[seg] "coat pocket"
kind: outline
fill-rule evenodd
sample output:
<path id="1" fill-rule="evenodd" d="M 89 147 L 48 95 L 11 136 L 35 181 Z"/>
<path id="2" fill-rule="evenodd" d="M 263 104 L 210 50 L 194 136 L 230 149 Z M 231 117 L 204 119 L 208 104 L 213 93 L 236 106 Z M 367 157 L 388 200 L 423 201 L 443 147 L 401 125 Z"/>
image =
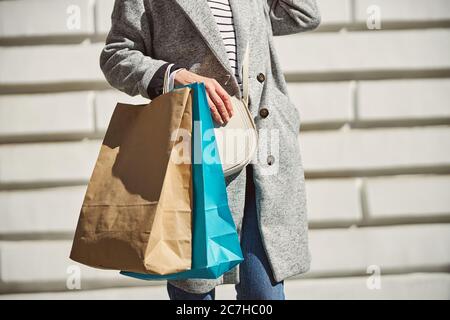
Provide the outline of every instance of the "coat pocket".
<path id="1" fill-rule="evenodd" d="M 289 128 L 293 133 L 297 135 L 299 133 L 301 124 L 301 116 L 299 111 L 295 104 L 291 101 L 290 97 L 277 89 L 274 92 L 273 101 L 277 108 L 277 112 L 279 112 L 281 119 L 289 124 Z"/>

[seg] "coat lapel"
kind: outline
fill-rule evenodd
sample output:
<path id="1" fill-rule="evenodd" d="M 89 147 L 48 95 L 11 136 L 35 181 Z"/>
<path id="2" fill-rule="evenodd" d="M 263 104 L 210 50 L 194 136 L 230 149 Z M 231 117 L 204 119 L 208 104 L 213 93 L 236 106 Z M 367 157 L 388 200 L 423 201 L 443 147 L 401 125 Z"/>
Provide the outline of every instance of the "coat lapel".
<path id="1" fill-rule="evenodd" d="M 245 51 L 247 41 L 249 40 L 249 31 L 250 11 L 249 1 L 229 0 L 233 13 L 233 18 L 235 29 L 236 34 L 237 52 L 237 64 L 240 76 L 242 79 L 242 63 Z"/>
<path id="2" fill-rule="evenodd" d="M 211 50 L 218 60 L 231 75 L 236 88 L 238 88 L 238 84 L 231 68 L 223 41 L 213 15 L 206 0 L 175 0 L 183 10 L 201 35 Z M 244 54 L 246 42 L 249 37 L 248 29 L 249 13 L 249 5 L 247 1 L 229 0 L 233 15 L 236 34 L 238 65 L 239 72 L 241 75 L 241 64 Z M 240 89 L 238 91 L 240 96 Z"/>

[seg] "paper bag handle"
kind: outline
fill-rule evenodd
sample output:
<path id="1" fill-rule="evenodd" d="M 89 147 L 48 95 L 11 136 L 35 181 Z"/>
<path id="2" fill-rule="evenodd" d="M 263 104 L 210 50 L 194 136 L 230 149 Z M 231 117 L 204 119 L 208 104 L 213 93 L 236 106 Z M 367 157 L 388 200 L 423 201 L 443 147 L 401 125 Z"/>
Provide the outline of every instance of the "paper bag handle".
<path id="1" fill-rule="evenodd" d="M 248 82 L 249 74 L 249 59 L 250 51 L 249 42 L 247 42 L 244 56 L 242 66 L 242 73 L 243 77 L 242 81 L 243 87 L 243 99 L 247 107 L 248 106 L 249 86 L 249 80 Z M 170 74 L 171 69 L 174 64 L 172 62 L 166 69 L 164 79 L 163 90 L 163 94 L 167 93 L 172 90 L 173 90 L 174 86 L 174 81 L 170 81 Z"/>

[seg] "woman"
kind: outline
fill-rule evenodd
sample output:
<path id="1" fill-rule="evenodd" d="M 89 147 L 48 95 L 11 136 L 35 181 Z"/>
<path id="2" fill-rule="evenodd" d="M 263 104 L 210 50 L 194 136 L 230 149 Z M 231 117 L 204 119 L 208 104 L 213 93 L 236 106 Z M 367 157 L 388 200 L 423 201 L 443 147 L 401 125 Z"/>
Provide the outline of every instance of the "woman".
<path id="1" fill-rule="evenodd" d="M 247 40 L 250 46 L 249 83 L 249 108 L 259 132 L 259 143 L 255 158 L 246 169 L 226 178 L 229 204 L 239 233 L 245 261 L 217 280 L 196 279 L 169 281 L 167 286 L 170 299 L 214 299 L 214 287 L 220 284 L 235 283 L 238 299 L 284 299 L 284 279 L 308 271 L 311 259 L 308 244 L 305 184 L 301 156 L 297 138 L 300 128 L 300 116 L 296 107 L 290 100 L 286 84 L 274 46 L 273 36 L 292 34 L 316 28 L 319 24 L 320 18 L 315 0 L 132 0 L 116 0 L 112 16 L 112 25 L 100 58 L 100 64 L 107 81 L 116 88 L 132 96 L 139 94 L 151 100 L 162 93 L 163 78 L 167 67 L 171 66 L 176 72 L 172 74 L 176 84 L 186 84 L 194 82 L 205 82 L 209 104 L 214 120 L 220 123 L 225 122 L 233 115 L 229 95 L 242 96 L 240 81 L 242 77 L 241 65 Z M 223 11 L 223 16 L 229 17 L 231 12 L 235 50 L 229 50 L 222 25 L 218 19 L 222 14 L 216 11 Z"/>

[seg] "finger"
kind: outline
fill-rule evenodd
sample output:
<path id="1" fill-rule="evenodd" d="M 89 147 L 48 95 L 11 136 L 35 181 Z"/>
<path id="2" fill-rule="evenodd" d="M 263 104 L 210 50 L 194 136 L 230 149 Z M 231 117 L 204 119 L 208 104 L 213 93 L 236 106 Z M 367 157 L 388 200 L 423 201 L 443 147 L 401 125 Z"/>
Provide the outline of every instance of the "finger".
<path id="1" fill-rule="evenodd" d="M 211 90 L 210 89 L 209 95 L 212 101 L 216 107 L 220 114 L 224 122 L 228 122 L 229 120 L 229 115 L 222 100 L 218 94 L 216 93 L 215 88 Z"/>
<path id="2" fill-rule="evenodd" d="M 211 113 L 213 118 L 217 123 L 222 124 L 223 124 L 223 121 L 216 107 L 213 102 L 208 95 L 208 102 Z"/>
<path id="3" fill-rule="evenodd" d="M 222 100 L 229 115 L 232 117 L 234 113 L 233 107 L 232 105 L 230 96 L 226 90 L 219 84 L 218 83 L 218 88 L 217 86 L 216 91 L 219 96 Z"/>

